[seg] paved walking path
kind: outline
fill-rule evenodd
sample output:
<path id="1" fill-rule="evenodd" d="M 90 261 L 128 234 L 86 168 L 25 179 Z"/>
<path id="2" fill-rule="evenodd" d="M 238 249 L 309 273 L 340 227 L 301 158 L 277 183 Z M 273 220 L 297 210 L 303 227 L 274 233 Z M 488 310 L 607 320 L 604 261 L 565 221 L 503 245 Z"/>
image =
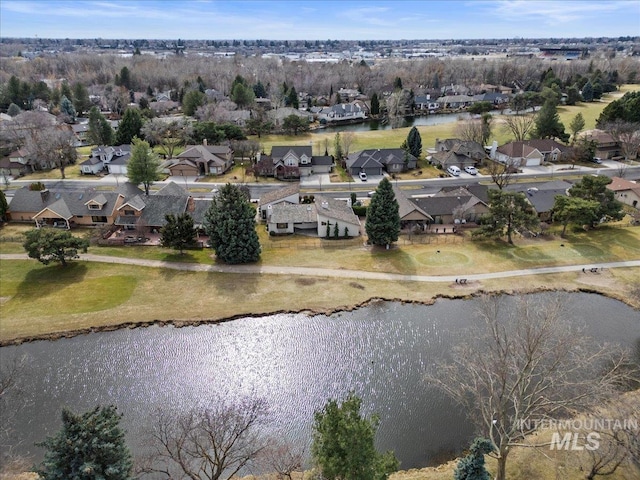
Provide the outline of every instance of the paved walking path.
<path id="1" fill-rule="evenodd" d="M 591 269 L 602 269 L 636 267 L 640 267 L 640 260 L 545 267 L 497 272 L 475 274 L 445 275 L 406 275 L 402 274 L 341 269 L 333 269 L 287 266 L 233 265 L 211 265 L 195 263 L 189 263 L 169 262 L 134 258 L 116 257 L 88 254 L 81 254 L 79 260 L 86 261 L 119 264 L 199 272 L 211 272 L 245 274 L 295 275 L 394 281 L 435 282 L 454 282 L 461 279 L 468 281 L 556 273 L 584 271 L 591 274 Z M 25 254 L 0 254 L 0 260 L 22 260 L 30 258 Z"/>

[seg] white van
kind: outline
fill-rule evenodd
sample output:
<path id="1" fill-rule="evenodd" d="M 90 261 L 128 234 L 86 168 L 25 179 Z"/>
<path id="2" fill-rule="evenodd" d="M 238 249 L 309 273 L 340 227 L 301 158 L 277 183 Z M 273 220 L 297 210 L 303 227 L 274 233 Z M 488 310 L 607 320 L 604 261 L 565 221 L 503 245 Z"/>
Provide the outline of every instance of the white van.
<path id="1" fill-rule="evenodd" d="M 455 176 L 459 176 L 461 173 L 461 169 L 456 166 L 452 166 L 454 165 L 447 167 L 447 171 L 450 175 Z"/>

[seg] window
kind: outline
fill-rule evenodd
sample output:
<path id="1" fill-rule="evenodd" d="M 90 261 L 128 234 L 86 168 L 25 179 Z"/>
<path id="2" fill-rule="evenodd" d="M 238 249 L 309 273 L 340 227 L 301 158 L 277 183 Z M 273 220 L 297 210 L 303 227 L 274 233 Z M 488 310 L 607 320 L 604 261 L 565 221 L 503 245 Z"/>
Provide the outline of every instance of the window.
<path id="1" fill-rule="evenodd" d="M 92 222 L 97 223 L 107 223 L 107 217 L 105 216 L 92 216 Z"/>
<path id="2" fill-rule="evenodd" d="M 99 210 L 101 209 L 101 205 L 94 203 L 89 203 L 88 206 L 89 209 L 92 210 Z"/>
<path id="3" fill-rule="evenodd" d="M 276 224 L 277 229 L 285 229 L 289 226 L 288 225 L 287 223 L 277 223 L 277 226 Z"/>
<path id="4" fill-rule="evenodd" d="M 135 215 L 135 211 L 133 210 L 124 210 L 124 215 L 127 216 L 133 216 Z"/>

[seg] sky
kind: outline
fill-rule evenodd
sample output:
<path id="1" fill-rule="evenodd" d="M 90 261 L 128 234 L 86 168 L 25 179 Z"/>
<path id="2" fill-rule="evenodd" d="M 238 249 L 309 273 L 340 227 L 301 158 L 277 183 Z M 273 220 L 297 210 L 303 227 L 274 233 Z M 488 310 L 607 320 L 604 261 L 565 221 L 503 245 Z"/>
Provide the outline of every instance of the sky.
<path id="1" fill-rule="evenodd" d="M 242 39 L 289 40 L 360 40 L 518 38 L 640 36 L 640 0 L 468 0 L 464 1 L 410 0 L 373 0 L 363 1 L 341 0 L 51 0 L 0 0 L 0 37 L 159 39 L 193 39 L 216 40 Z"/>

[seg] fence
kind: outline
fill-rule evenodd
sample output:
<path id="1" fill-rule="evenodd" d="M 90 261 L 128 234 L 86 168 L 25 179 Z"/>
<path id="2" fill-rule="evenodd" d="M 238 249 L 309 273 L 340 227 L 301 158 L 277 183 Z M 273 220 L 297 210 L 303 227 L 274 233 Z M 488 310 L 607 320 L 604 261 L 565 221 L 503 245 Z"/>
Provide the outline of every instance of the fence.
<path id="1" fill-rule="evenodd" d="M 282 237 L 270 238 L 261 242 L 262 249 L 275 249 L 282 248 L 301 249 L 308 248 L 337 249 L 360 248 L 366 245 L 366 235 L 351 239 L 336 239 L 338 240 L 316 238 Z M 409 234 L 401 235 L 395 244 L 402 246 L 418 244 L 433 244 L 437 245 L 448 244 L 459 244 L 465 241 L 464 237 L 460 235 L 448 234 Z"/>

